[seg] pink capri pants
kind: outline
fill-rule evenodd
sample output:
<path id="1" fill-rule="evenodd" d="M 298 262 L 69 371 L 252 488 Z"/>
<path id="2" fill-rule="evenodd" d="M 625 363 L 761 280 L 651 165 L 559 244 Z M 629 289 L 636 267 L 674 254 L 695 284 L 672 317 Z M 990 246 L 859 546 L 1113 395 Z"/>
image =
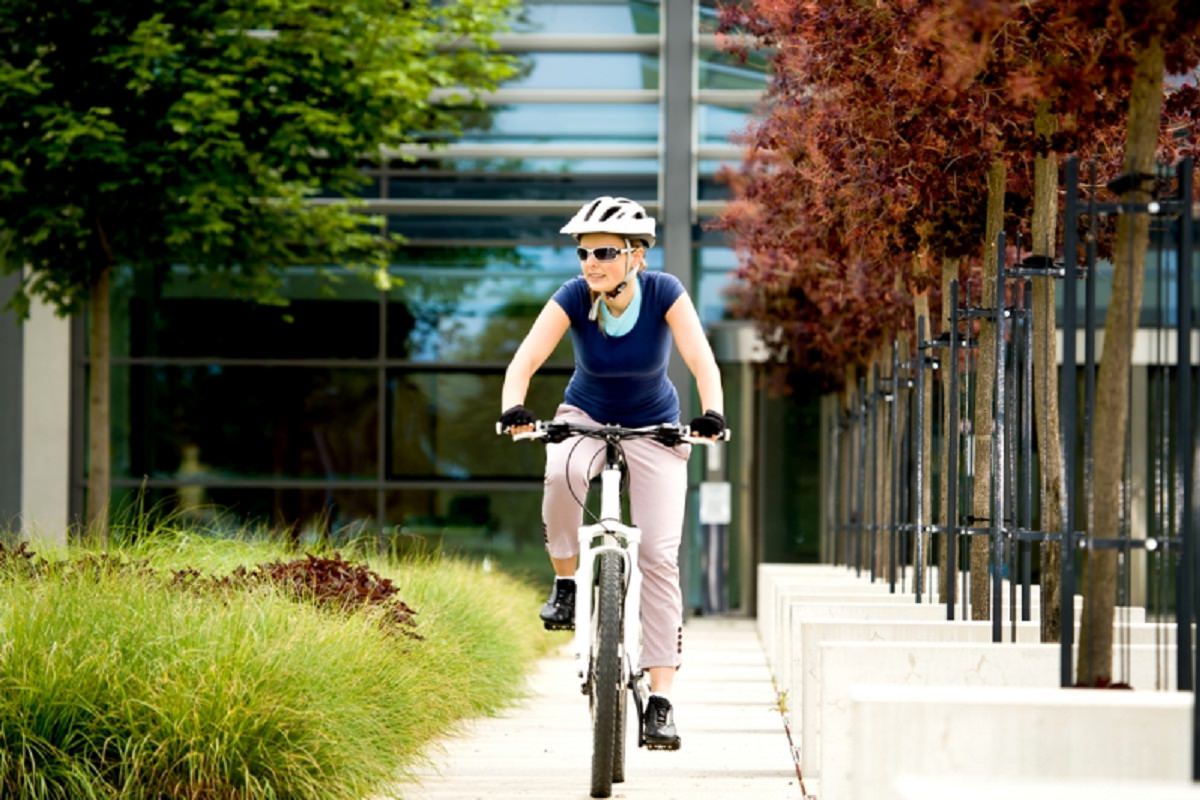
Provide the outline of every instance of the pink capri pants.
<path id="1" fill-rule="evenodd" d="M 643 640 L 640 668 L 680 666 L 682 647 L 682 601 L 678 565 L 687 487 L 687 462 L 691 445 L 669 448 L 648 438 L 622 442 L 629 474 L 629 498 L 632 523 L 643 532 L 638 561 L 642 576 L 640 605 Z M 604 468 L 603 441 L 577 437 L 546 447 L 547 456 L 543 508 L 547 550 L 552 558 L 565 559 L 578 555 L 578 529 L 582 523 L 582 509 L 576 499 L 585 500 L 590 480 Z M 562 404 L 558 408 L 554 419 L 581 424 L 598 424 L 578 407 Z"/>

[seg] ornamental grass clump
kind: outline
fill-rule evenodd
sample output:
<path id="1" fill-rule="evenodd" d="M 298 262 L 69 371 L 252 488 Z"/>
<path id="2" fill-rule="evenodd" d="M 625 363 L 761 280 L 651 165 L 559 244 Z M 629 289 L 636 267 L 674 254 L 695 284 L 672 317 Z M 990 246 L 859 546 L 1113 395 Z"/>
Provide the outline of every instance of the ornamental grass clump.
<path id="1" fill-rule="evenodd" d="M 0 798 L 102 798 L 106 800 L 286 798 L 290 800 L 360 798 L 382 791 L 412 767 L 423 746 L 463 716 L 491 711 L 514 697 L 531 658 L 545 650 L 545 639 L 506 616 L 513 607 L 535 608 L 534 590 L 506 577 L 454 561 L 362 566 L 337 557 L 284 560 L 281 548 L 240 546 L 245 575 L 284 575 L 289 580 L 235 579 L 212 574 L 211 563 L 230 564 L 219 543 L 197 542 L 186 578 L 175 577 L 189 562 L 189 544 L 173 539 L 166 555 L 152 548 L 48 563 L 23 550 L 0 551 Z M 354 603 L 317 604 L 323 588 L 297 592 L 298 576 L 315 574 L 345 588 Z M 422 612 L 396 623 L 400 606 Z"/>

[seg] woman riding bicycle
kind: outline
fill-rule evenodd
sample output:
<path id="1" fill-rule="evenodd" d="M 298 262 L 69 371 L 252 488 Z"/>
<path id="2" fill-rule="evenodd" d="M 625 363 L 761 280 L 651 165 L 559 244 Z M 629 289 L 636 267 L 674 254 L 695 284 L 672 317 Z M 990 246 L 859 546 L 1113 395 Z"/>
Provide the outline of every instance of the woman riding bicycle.
<path id="1" fill-rule="evenodd" d="M 720 373 L 693 305 L 680 281 L 670 274 L 645 271 L 645 251 L 655 243 L 655 220 L 634 200 L 604 196 L 585 204 L 559 232 L 575 237 L 582 275 L 564 283 L 544 307 L 507 368 L 502 393 L 500 424 L 514 434 L 532 429 L 536 417 L 524 404 L 529 382 L 569 329 L 572 335 L 576 368 L 554 418 L 581 424 L 614 424 L 633 427 L 678 423 L 680 414 L 678 393 L 666 375 L 672 339 L 696 380 L 704 414 L 689 423 L 694 436 L 717 437 L 725 431 Z M 682 602 L 678 565 L 687 483 L 688 444 L 670 448 L 649 438 L 624 442 L 632 521 L 643 533 L 638 565 L 643 575 L 641 597 L 643 638 L 640 668 L 649 673 L 651 693 L 643 731 L 646 742 L 660 750 L 679 747 L 669 693 L 682 653 Z M 604 444 L 575 438 L 547 446 L 543 516 L 547 549 L 557 577 L 540 617 L 548 629 L 574 628 L 575 580 L 582 509 L 576 498 L 585 496 L 590 478 L 604 465 L 592 457 Z"/>

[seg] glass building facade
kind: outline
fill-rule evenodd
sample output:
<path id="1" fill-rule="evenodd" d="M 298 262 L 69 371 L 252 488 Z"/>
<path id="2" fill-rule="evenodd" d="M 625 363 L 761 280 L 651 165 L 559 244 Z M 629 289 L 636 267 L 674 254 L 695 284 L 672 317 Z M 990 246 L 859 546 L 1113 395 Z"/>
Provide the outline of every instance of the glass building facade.
<path id="1" fill-rule="evenodd" d="M 254 304 L 209 287 L 184 271 L 117 275 L 112 289 L 113 437 L 114 504 L 161 501 L 203 518 L 219 513 L 230 526 L 291 524 L 300 536 L 372 533 L 423 539 L 447 550 L 479 554 L 531 571 L 546 569 L 540 518 L 543 453 L 539 446 L 511 444 L 493 435 L 504 369 L 538 312 L 557 287 L 579 272 L 572 243 L 557 230 L 586 199 L 606 193 L 638 199 L 659 219 L 659 243 L 648 256 L 649 268 L 673 272 L 687 285 L 706 326 L 721 326 L 729 317 L 726 295 L 736 258 L 723 237 L 704 226 L 722 207 L 726 190 L 714 177 L 721 166 L 741 159 L 729 136 L 745 127 L 767 83 L 767 58 L 753 53 L 743 60 L 717 49 L 715 3 L 598 0 L 591 2 L 527 2 L 500 46 L 521 64 L 517 76 L 486 98 L 487 112 L 463 112 L 463 134 L 450 140 L 431 132 L 422 143 L 399 148 L 369 168 L 368 208 L 407 240 L 390 269 L 396 287 L 385 293 L 347 271 L 294 268 L 286 274 L 286 307 Z M 533 381 L 527 404 L 542 417 L 551 416 L 573 368 L 569 336 Z M 750 475 L 739 471 L 754 443 L 752 435 L 731 446 L 717 476 L 734 481 L 742 536 L 748 536 Z M 756 397 L 748 369 L 723 363 L 730 414 L 748 416 Z M 690 375 L 676 362 L 671 371 L 684 399 L 684 417 L 697 413 Z M 87 468 L 77 457 L 73 505 L 80 509 Z M 693 457 L 693 491 L 717 467 Z M 743 576 L 755 557 L 751 547 L 733 547 Z M 693 502 L 685 543 L 699 535 Z"/>

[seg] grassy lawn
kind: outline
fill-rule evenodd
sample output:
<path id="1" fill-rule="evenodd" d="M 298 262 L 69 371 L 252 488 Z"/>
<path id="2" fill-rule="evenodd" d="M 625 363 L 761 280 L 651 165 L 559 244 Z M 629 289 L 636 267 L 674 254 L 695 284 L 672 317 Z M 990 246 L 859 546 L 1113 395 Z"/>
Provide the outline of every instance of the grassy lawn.
<path id="1" fill-rule="evenodd" d="M 394 597 L 416 611 L 403 629 L 389 623 L 387 602 L 331 607 L 268 581 L 218 584 L 207 578 L 269 562 L 288 562 L 304 556 L 263 541 L 218 540 L 174 532 L 142 536 L 139 543 L 110 548 L 106 557 L 76 549 L 33 570 L 10 550 L 0 570 L 0 798 L 361 798 L 382 790 L 412 767 L 423 746 L 463 717 L 489 713 L 516 697 L 529 664 L 550 645 L 535 616 L 541 591 L 506 575 L 465 562 L 427 557 L 399 561 L 345 557 L 375 571 L 376 589 L 390 579 Z M 199 572 L 190 583 L 173 580 L 176 569 Z"/>

